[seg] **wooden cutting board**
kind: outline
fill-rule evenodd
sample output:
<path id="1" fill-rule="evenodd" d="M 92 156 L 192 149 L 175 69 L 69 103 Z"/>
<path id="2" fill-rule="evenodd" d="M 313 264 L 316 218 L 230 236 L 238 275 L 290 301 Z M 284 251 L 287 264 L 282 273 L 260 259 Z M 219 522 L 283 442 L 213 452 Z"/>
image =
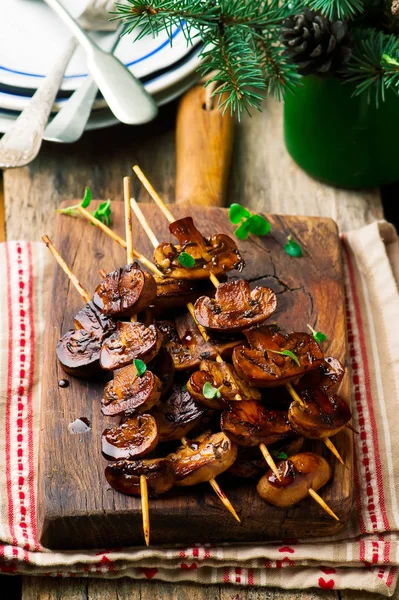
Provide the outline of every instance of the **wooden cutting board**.
<path id="1" fill-rule="evenodd" d="M 65 375 L 56 359 L 55 348 L 59 337 L 73 326 L 73 317 L 82 305 L 80 298 L 61 270 L 55 266 L 44 341 L 39 482 L 39 516 L 40 538 L 43 545 L 53 549 L 70 549 L 143 545 L 140 499 L 123 495 L 111 489 L 104 477 L 106 462 L 101 455 L 100 441 L 103 429 L 116 422 L 101 415 L 100 404 L 104 382 L 90 383 Z M 256 481 L 242 480 L 223 474 L 217 478 L 241 517 L 242 525 L 238 524 L 224 508 L 208 484 L 182 489 L 174 489 L 164 496 L 150 500 L 151 544 L 176 544 L 243 542 L 290 538 L 328 536 L 343 528 L 348 520 L 352 504 L 352 433 L 346 428 L 333 439 L 346 465 L 341 465 L 320 442 L 307 442 L 308 447 L 324 455 L 332 466 L 333 478 L 319 493 L 340 518 L 338 524 L 309 498 L 287 510 L 268 505 L 256 494 Z M 326 333 L 329 339 L 323 345 L 326 355 L 334 355 L 347 365 L 347 346 L 343 273 L 340 244 L 335 223 L 326 218 L 267 215 L 272 227 L 270 236 L 252 238 L 238 244 L 247 264 L 242 276 L 257 284 L 270 286 L 278 296 L 278 309 L 272 320 L 286 330 L 306 331 L 308 322 Z M 98 269 L 109 271 L 126 262 L 124 250 L 82 218 L 72 218 L 58 215 L 55 244 L 85 288 L 92 293 L 99 280 Z M 172 206 L 176 218 L 191 214 L 198 228 L 206 235 L 221 232 L 232 235 L 232 228 L 225 209 L 179 205 Z M 153 204 L 142 204 L 143 211 L 160 240 L 171 240 L 166 221 Z M 289 233 L 302 245 L 304 256 L 293 259 L 282 250 Z M 86 417 L 92 425 L 89 433 L 71 435 L 67 426 L 78 417 Z M 124 237 L 123 203 L 113 202 L 113 228 Z M 151 259 L 153 250 L 141 228 L 137 227 L 134 244 L 144 254 Z M 340 393 L 349 402 L 349 380 L 346 374 Z M 69 380 L 69 387 L 62 388 L 57 384 L 61 378 Z"/>

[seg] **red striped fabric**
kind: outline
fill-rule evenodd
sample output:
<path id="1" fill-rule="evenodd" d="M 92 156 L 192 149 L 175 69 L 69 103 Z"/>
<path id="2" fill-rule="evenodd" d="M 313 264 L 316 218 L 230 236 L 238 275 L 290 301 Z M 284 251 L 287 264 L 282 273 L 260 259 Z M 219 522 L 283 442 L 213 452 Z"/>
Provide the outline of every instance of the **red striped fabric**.
<path id="1" fill-rule="evenodd" d="M 36 522 L 37 502 L 36 496 L 38 427 L 36 418 L 39 405 L 40 355 L 44 316 L 38 308 L 37 298 L 43 294 L 46 281 L 44 277 L 45 251 L 37 244 L 14 242 L 0 245 L 0 276 L 6 285 L 0 292 L 2 349 L 0 349 L 0 367 L 5 375 L 0 382 L 0 428 L 4 441 L 4 455 L 0 457 L 0 531 L 3 538 L 0 547 L 0 572 L 17 572 L 58 577 L 86 576 L 129 577 L 140 579 L 160 578 L 169 581 L 191 580 L 203 583 L 228 583 L 299 588 L 318 587 L 328 589 L 357 588 L 390 596 L 398 578 L 399 537 L 391 517 L 391 492 L 383 457 L 386 442 L 381 428 L 374 378 L 374 358 L 368 346 L 369 324 L 364 309 L 364 283 L 359 265 L 358 249 L 352 245 L 351 236 L 345 236 L 343 243 L 346 274 L 346 303 L 353 397 L 353 420 L 360 433 L 354 440 L 355 461 L 354 469 L 355 508 L 347 533 L 319 543 L 295 540 L 266 545 L 214 547 L 197 545 L 191 548 L 149 549 L 111 549 L 74 553 L 50 552 L 40 547 Z"/>

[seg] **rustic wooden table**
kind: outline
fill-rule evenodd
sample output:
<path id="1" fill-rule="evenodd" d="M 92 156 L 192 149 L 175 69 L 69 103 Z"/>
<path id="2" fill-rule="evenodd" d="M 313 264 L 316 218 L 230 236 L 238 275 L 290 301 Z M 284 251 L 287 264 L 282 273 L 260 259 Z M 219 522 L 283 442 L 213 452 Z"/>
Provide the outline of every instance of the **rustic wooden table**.
<path id="1" fill-rule="evenodd" d="M 175 104 L 163 109 L 157 121 L 145 127 L 135 129 L 121 126 L 87 134 L 79 143 L 72 146 L 44 145 L 39 157 L 28 167 L 3 173 L 4 192 L 0 196 L 0 241 L 15 239 L 38 240 L 43 233 L 53 235 L 54 221 L 54 210 L 61 201 L 82 197 L 84 186 L 89 186 L 96 198 L 121 198 L 123 176 L 131 173 L 131 165 L 139 163 L 163 198 L 174 202 L 175 174 Z M 282 107 L 272 100 L 264 106 L 264 112 L 244 119 L 237 127 L 227 202 L 237 201 L 254 210 L 277 213 L 327 216 L 334 218 L 342 231 L 360 227 L 384 216 L 379 190 L 349 192 L 325 186 L 306 176 L 287 155 L 282 138 Z M 14 588 L 6 594 L 8 600 L 149 600 L 155 599 L 226 600 L 356 600 L 378 600 L 376 596 L 361 592 L 309 591 L 284 591 L 276 589 L 244 588 L 233 586 L 202 586 L 156 582 L 137 582 L 128 580 L 54 579 L 23 577 L 21 582 L 16 578 L 5 580 L 0 581 L 2 589 Z M 144 194 L 138 182 L 133 182 L 137 200 L 144 199 Z"/>

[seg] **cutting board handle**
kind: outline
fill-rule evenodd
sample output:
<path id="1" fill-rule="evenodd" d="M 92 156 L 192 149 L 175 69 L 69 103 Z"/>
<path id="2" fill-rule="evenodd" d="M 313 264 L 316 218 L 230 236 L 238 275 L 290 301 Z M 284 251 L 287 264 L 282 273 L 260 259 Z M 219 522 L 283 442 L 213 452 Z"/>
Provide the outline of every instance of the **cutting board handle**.
<path id="1" fill-rule="evenodd" d="M 178 107 L 176 134 L 176 201 L 206 206 L 223 206 L 230 164 L 233 144 L 234 130 L 234 119 L 226 112 L 224 116 L 217 106 L 217 100 L 213 101 L 211 107 L 206 108 L 206 93 L 201 82 L 183 96 Z"/>

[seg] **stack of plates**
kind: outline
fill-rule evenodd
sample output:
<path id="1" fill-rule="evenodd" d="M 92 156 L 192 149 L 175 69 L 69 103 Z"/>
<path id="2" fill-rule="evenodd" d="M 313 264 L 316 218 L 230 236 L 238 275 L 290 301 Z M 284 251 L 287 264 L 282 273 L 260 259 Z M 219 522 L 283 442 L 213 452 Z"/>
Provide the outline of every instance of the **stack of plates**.
<path id="1" fill-rule="evenodd" d="M 13 0 L 0 3 L 0 132 L 6 132 L 27 104 L 41 81 L 51 69 L 58 54 L 66 46 L 71 33 L 50 8 L 40 0 Z M 146 89 L 153 95 L 159 105 L 163 105 L 179 96 L 191 86 L 198 77 L 197 69 L 200 63 L 201 45 L 188 47 L 182 31 L 176 27 L 173 31 L 173 42 L 172 47 L 166 34 L 153 38 L 149 36 L 133 43 L 136 34 L 123 36 L 114 54 L 145 84 Z M 75 53 L 67 69 L 53 109 L 58 111 L 87 76 L 87 70 L 84 52 L 80 46 Z M 97 129 L 110 126 L 118 122 L 109 110 L 102 98 L 97 97 L 86 129 Z M 110 48 L 109 37 L 116 34 L 107 32 L 94 32 L 90 34 L 99 45 L 105 49 Z"/>

